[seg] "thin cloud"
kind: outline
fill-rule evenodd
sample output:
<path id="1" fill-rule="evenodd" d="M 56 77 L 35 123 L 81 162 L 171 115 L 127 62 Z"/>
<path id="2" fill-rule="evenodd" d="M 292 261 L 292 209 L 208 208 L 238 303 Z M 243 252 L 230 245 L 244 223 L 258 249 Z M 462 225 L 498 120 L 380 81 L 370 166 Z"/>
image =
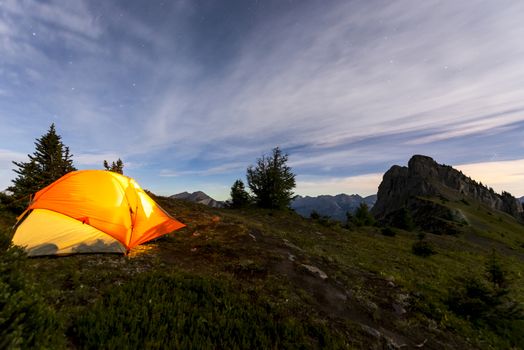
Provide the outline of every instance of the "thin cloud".
<path id="1" fill-rule="evenodd" d="M 371 37 L 374 48 L 357 37 L 351 39 L 355 45 L 345 46 L 347 34 L 355 24 L 361 23 L 362 13 L 347 16 L 352 6 L 341 6 L 323 17 L 322 30 L 314 26 L 283 29 L 287 19 L 269 24 L 272 28 L 263 27 L 253 34 L 226 79 L 211 82 L 195 95 L 211 97 L 199 102 L 175 90 L 165 95 L 176 97 L 168 101 L 162 112 L 153 116 L 162 130 L 177 130 L 172 133 L 156 132 L 155 143 L 185 147 L 199 147 L 201 139 L 193 137 L 195 129 L 206 135 L 205 142 L 222 143 L 226 139 L 239 134 L 253 135 L 254 139 L 270 139 L 275 130 L 289 130 L 284 146 L 300 139 L 316 144 L 342 137 L 356 137 L 405 129 L 422 130 L 463 119 L 472 121 L 479 112 L 495 111 L 500 103 L 515 104 L 522 90 L 511 77 L 522 68 L 516 56 L 506 56 L 507 64 L 486 71 L 486 62 L 477 63 L 478 56 L 467 55 L 467 45 L 470 41 L 488 54 L 488 59 L 496 60 L 490 47 L 480 43 L 471 31 L 490 42 L 497 40 L 503 29 L 491 32 L 491 15 L 468 31 L 456 32 L 468 22 L 468 7 L 462 6 L 462 11 L 450 15 L 450 7 L 434 5 L 408 8 L 402 4 L 388 6 L 382 11 L 370 11 L 365 13 L 366 24 L 385 18 L 399 18 L 381 28 L 375 37 Z M 427 22 L 420 24 L 426 31 L 414 30 L 405 23 L 417 18 L 425 18 Z M 498 127 L 522 118 L 514 115 L 511 120 L 493 119 L 488 127 Z M 517 43 L 510 38 L 501 44 L 505 53 Z M 414 50 L 424 50 L 425 59 L 417 61 L 412 58 Z M 448 14 L 449 29 L 434 30 Z M 507 89 L 515 89 L 514 101 L 507 101 Z M 399 29 L 387 38 L 388 30 L 402 25 L 411 29 Z M 261 58 L 259 47 L 271 46 L 271 50 Z M 419 112 L 419 118 L 406 121 L 405 116 Z M 460 52 L 458 56 L 443 57 L 444 52 Z M 278 42 L 270 43 L 260 35 L 270 38 L 279 37 Z M 456 39 L 451 43 L 444 39 L 452 32 Z M 457 128 L 468 129 L 470 125 L 458 123 Z M 439 141 L 443 138 L 428 138 L 425 142 Z M 409 13 L 399 17 L 389 15 L 400 14 L 401 10 Z M 484 132 L 484 127 L 470 132 Z M 356 62 L 357 54 L 364 55 Z M 227 127 L 217 128 L 218 123 Z"/>
<path id="2" fill-rule="evenodd" d="M 102 153 L 98 154 L 92 153 L 81 153 L 79 154 L 74 154 L 74 161 L 75 165 L 84 166 L 97 166 L 98 168 L 102 168 L 104 159 L 110 162 L 115 161 L 120 158 L 124 158 L 122 156 L 115 153 Z"/>
<path id="3" fill-rule="evenodd" d="M 461 2 L 398 2 L 336 1 L 328 4 L 278 2 L 274 7 L 262 5 L 253 13 L 243 12 L 239 3 L 238 19 L 253 16 L 228 32 L 199 19 L 202 11 L 216 12 L 212 6 L 182 0 L 160 9 L 154 4 L 125 4 L 86 1 L 50 2 L 8 0 L 0 8 L 0 92 L 1 139 L 8 139 L 22 121 L 27 127 L 17 135 L 16 151 L 23 140 L 29 145 L 53 120 L 60 127 L 65 141 L 80 158 L 79 164 L 94 165 L 101 155 L 125 155 L 126 162 L 154 164 L 148 174 L 150 181 L 171 176 L 190 177 L 197 174 L 237 176 L 258 157 L 277 145 L 292 150 L 289 161 L 300 175 L 335 177 L 340 175 L 375 173 L 415 153 L 426 152 L 448 162 L 484 161 L 483 150 L 490 145 L 506 158 L 519 158 L 524 147 L 508 137 L 517 134 L 524 118 L 521 108 L 524 95 L 524 52 L 522 48 L 524 4 L 519 2 L 497 3 L 489 1 Z M 168 170 L 175 161 L 182 171 Z M 244 164 L 236 169 L 223 164 Z M 148 17 L 149 12 L 157 12 L 157 17 Z M 512 109 L 512 114 L 499 114 Z"/>
<path id="4" fill-rule="evenodd" d="M 244 163 L 233 163 L 231 164 L 226 164 L 215 167 L 208 168 L 200 170 L 185 170 L 179 171 L 164 169 L 158 174 L 162 177 L 169 177 L 192 176 L 206 176 L 217 175 L 221 174 L 230 173 L 233 171 L 239 171 L 246 168 Z"/>
<path id="5" fill-rule="evenodd" d="M 11 185 L 11 180 L 14 179 L 16 174 L 12 170 L 17 167 L 11 162 L 16 161 L 27 161 L 27 155 L 19 152 L 16 152 L 4 149 L 0 149 L 0 192 L 6 188 Z"/>

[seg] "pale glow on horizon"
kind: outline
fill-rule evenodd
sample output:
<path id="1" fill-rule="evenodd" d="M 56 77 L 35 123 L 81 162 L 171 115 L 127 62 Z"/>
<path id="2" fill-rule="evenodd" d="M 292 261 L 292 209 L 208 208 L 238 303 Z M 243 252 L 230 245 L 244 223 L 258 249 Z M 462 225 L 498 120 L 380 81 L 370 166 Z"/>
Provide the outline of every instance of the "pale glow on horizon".
<path id="1" fill-rule="evenodd" d="M 480 182 L 489 187 L 493 187 L 494 190 L 499 193 L 505 191 L 510 193 L 518 198 L 524 195 L 524 159 L 518 159 L 518 160 L 486 162 L 457 165 L 453 167 L 460 170 L 466 175 Z"/>
<path id="2" fill-rule="evenodd" d="M 518 198 L 524 195 L 524 159 L 517 160 L 485 162 L 457 165 L 453 167 L 475 180 L 481 182 L 488 187 L 492 187 L 496 192 L 500 193 L 504 191 L 508 192 Z M 317 179 L 308 177 L 307 180 L 297 180 L 297 186 L 294 193 L 304 196 L 335 195 L 342 193 L 351 194 L 358 194 L 364 197 L 373 194 L 377 193 L 379 184 L 381 183 L 383 174 L 379 173 L 372 173 L 357 176 L 336 178 L 321 178 Z"/>
<path id="3" fill-rule="evenodd" d="M 376 194 L 383 175 L 382 173 L 372 173 L 357 176 L 336 178 L 321 178 L 317 179 L 310 177 L 306 180 L 297 179 L 297 186 L 294 192 L 299 195 L 306 196 L 331 195 L 336 195 L 341 193 L 352 194 L 358 194 L 364 197 L 369 195 Z"/>

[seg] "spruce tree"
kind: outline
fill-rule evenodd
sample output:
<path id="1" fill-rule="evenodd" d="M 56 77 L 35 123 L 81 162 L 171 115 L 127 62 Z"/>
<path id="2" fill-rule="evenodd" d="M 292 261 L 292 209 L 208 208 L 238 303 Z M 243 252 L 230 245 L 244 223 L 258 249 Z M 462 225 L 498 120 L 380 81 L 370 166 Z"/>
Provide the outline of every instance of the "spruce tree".
<path id="1" fill-rule="evenodd" d="M 362 202 L 357 209 L 354 216 L 354 220 L 357 226 L 369 226 L 374 225 L 375 221 L 373 217 L 369 211 L 369 207 L 366 203 Z"/>
<path id="2" fill-rule="evenodd" d="M 403 207 L 394 215 L 392 225 L 395 227 L 409 231 L 411 231 L 415 228 L 415 224 L 414 223 L 413 218 L 410 212 L 407 208 Z"/>
<path id="3" fill-rule="evenodd" d="M 17 199 L 33 194 L 44 187 L 50 184 L 69 172 L 76 170 L 73 165 L 72 156 L 68 147 L 63 144 L 61 140 L 61 136 L 56 133 L 55 125 L 52 123 L 46 134 L 36 140 L 35 145 L 36 149 L 32 155 L 28 155 L 29 162 L 12 162 L 18 168 L 12 170 L 18 175 L 13 181 L 13 185 L 7 189 L 13 193 L 13 197 Z"/>
<path id="4" fill-rule="evenodd" d="M 247 180 L 249 187 L 254 195 L 257 205 L 263 208 L 282 209 L 290 205 L 293 195 L 292 191 L 295 186 L 295 174 L 293 174 L 290 167 L 286 165 L 288 158 L 287 154 L 283 154 L 277 146 L 270 156 L 263 156 L 257 160 L 256 166 L 250 166 L 247 170 Z"/>
<path id="5" fill-rule="evenodd" d="M 230 191 L 231 199 L 231 207 L 234 208 L 240 208 L 244 207 L 248 205 L 250 201 L 250 197 L 248 193 L 246 192 L 244 184 L 240 179 L 239 179 L 234 182 L 234 183 L 231 188 L 231 193 Z"/>
<path id="6" fill-rule="evenodd" d="M 123 161 L 119 158 L 116 162 L 113 161 L 110 166 L 107 160 L 104 160 L 103 165 L 106 170 L 114 172 L 121 174 L 123 174 L 123 171 L 124 165 Z"/>

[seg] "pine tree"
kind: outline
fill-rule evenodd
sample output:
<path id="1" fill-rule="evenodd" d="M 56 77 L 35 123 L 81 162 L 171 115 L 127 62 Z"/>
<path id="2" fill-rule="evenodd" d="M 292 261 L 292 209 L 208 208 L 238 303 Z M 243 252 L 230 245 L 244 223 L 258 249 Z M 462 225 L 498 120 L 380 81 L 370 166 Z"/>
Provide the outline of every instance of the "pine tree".
<path id="1" fill-rule="evenodd" d="M 106 170 L 114 172 L 121 174 L 123 174 L 123 170 L 124 166 L 123 161 L 119 158 L 116 162 L 112 162 L 110 166 L 106 159 L 105 161 L 104 159 L 103 165 Z"/>
<path id="2" fill-rule="evenodd" d="M 369 207 L 366 203 L 362 202 L 357 209 L 354 216 L 354 220 L 357 226 L 369 226 L 374 225 L 375 221 L 373 217 L 369 211 Z"/>
<path id="3" fill-rule="evenodd" d="M 397 212 L 393 218 L 392 226 L 409 231 L 411 231 L 415 228 L 415 224 L 413 220 L 413 218 L 410 212 L 407 208 L 403 207 Z"/>
<path id="4" fill-rule="evenodd" d="M 73 165 L 72 156 L 68 147 L 63 144 L 61 140 L 61 136 L 56 133 L 55 125 L 51 124 L 50 128 L 46 134 L 36 140 L 35 144 L 36 149 L 33 155 L 28 155 L 29 162 L 20 162 L 12 161 L 17 168 L 12 170 L 18 175 L 13 181 L 13 185 L 7 189 L 12 192 L 14 198 L 21 198 L 34 193 L 55 181 L 67 173 L 76 170 Z"/>
<path id="5" fill-rule="evenodd" d="M 257 167 L 251 166 L 247 169 L 247 179 L 248 185 L 255 197 L 255 200 L 258 206 L 263 208 L 282 209 L 288 206 L 293 196 L 292 190 L 295 186 L 295 176 L 292 172 L 290 167 L 286 165 L 288 158 L 287 154 L 283 154 L 280 148 L 274 148 L 271 156 L 263 156 L 257 160 Z"/>
<path id="6" fill-rule="evenodd" d="M 231 199 L 231 207 L 234 208 L 240 208 L 244 207 L 248 205 L 250 201 L 250 197 L 248 193 L 246 192 L 244 183 L 239 179 L 234 182 L 234 183 L 231 188 L 231 193 L 230 191 Z"/>
<path id="7" fill-rule="evenodd" d="M 491 254 L 488 259 L 485 265 L 486 275 L 488 281 L 492 283 L 494 288 L 504 290 L 507 286 L 507 277 L 508 273 L 504 268 L 495 250 L 493 249 Z"/>

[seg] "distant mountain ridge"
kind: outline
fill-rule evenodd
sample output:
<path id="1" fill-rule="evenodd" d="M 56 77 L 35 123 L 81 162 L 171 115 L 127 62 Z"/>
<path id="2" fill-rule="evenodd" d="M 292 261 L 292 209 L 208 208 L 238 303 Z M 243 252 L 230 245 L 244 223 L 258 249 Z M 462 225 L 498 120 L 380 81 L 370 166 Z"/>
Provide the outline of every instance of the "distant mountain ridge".
<path id="1" fill-rule="evenodd" d="M 433 219 L 437 218 L 437 221 L 448 220 L 461 215 L 459 212 L 452 212 L 439 202 L 453 201 L 476 202 L 498 211 L 504 212 L 520 220 L 524 220 L 524 212 L 522 204 L 517 199 L 507 192 L 500 194 L 468 177 L 461 172 L 447 165 L 439 164 L 429 157 L 421 155 L 415 155 L 409 160 L 407 168 L 396 165 L 392 166 L 384 175 L 377 194 L 377 201 L 371 212 L 379 219 L 387 221 L 391 219 L 403 208 L 409 209 L 419 221 L 419 225 L 425 226 L 429 230 L 438 226 Z"/>
<path id="2" fill-rule="evenodd" d="M 184 191 L 184 192 L 173 195 L 168 198 L 171 198 L 185 200 L 192 202 L 197 203 L 216 208 L 221 208 L 225 206 L 225 202 L 217 201 L 202 191 L 198 191 L 191 193 Z"/>
<path id="3" fill-rule="evenodd" d="M 298 214 L 305 217 L 309 217 L 312 211 L 315 211 L 321 215 L 329 216 L 333 219 L 341 221 L 345 221 L 347 212 L 354 213 L 361 203 L 366 203 L 371 208 L 375 203 L 377 195 L 372 195 L 365 197 L 355 194 L 350 195 L 344 194 L 339 194 L 334 196 L 330 195 L 322 195 L 314 197 L 306 196 L 297 196 L 291 203 L 291 208 L 295 210 Z"/>

